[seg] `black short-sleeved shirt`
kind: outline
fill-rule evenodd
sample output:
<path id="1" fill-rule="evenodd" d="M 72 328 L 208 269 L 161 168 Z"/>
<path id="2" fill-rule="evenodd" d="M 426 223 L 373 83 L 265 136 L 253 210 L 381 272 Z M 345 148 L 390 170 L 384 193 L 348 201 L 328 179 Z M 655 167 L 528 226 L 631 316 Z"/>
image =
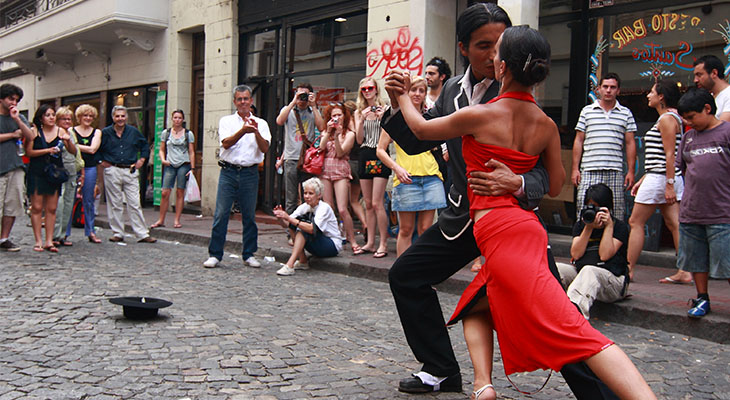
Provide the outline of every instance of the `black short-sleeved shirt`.
<path id="1" fill-rule="evenodd" d="M 627 246 L 629 235 L 629 226 L 624 222 L 614 218 L 614 228 L 613 237 L 623 243 L 620 248 L 613 257 L 605 262 L 600 261 L 598 252 L 601 238 L 603 234 L 603 229 L 594 229 L 588 242 L 586 250 L 583 256 L 574 262 L 579 271 L 584 265 L 594 265 L 608 270 L 617 276 L 628 275 Z M 574 237 L 580 236 L 585 224 L 580 220 L 574 224 L 572 235 Z"/>

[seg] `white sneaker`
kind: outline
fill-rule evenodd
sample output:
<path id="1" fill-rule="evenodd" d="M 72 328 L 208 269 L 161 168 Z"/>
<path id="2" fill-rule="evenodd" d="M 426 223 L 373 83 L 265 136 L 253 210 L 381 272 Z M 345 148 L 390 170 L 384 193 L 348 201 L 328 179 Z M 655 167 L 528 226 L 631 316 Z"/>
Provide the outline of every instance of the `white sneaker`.
<path id="1" fill-rule="evenodd" d="M 203 264 L 204 267 L 207 268 L 214 268 L 218 265 L 220 261 L 215 257 L 209 257 Z"/>
<path id="2" fill-rule="evenodd" d="M 294 268 L 290 268 L 288 265 L 284 264 L 283 265 L 277 272 L 276 271 L 277 275 L 286 276 L 294 275 L 295 274 L 295 270 Z"/>
<path id="3" fill-rule="evenodd" d="M 306 270 L 307 270 L 310 268 L 308 263 L 301 263 L 297 260 L 295 260 L 294 264 L 293 269 Z"/>
<path id="4" fill-rule="evenodd" d="M 244 263 L 250 267 L 256 268 L 260 268 L 261 267 L 261 263 L 253 256 L 251 256 L 244 261 Z"/>

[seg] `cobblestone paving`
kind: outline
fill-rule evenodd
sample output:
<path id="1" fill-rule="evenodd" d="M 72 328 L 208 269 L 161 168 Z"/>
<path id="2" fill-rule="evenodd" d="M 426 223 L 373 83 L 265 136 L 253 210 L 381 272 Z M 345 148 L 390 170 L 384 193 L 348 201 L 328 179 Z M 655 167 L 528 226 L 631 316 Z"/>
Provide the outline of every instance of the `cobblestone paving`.
<path id="1" fill-rule="evenodd" d="M 0 304 L 0 399 L 394 399 L 419 398 L 464 399 L 467 393 L 411 396 L 396 391 L 397 382 L 419 366 L 406 345 L 388 287 L 384 283 L 310 270 L 286 278 L 274 275 L 279 264 L 267 263 L 260 269 L 245 268 L 239 258 L 224 257 L 224 267 L 207 270 L 200 265 L 207 258 L 206 243 L 195 246 L 160 241 L 156 244 L 138 244 L 129 236 L 125 246 L 105 242 L 99 246 L 80 240 L 80 230 L 74 230 L 75 245 L 56 254 L 33 252 L 29 227 L 16 226 L 13 237 L 24 247 L 20 253 L 0 253 L 0 270 L 3 274 Z M 661 399 L 730 399 L 730 346 L 657 331 L 593 321 L 595 327 L 624 347 Z M 109 303 L 107 298 L 133 295 L 164 298 L 174 302 L 155 321 L 133 322 L 124 318 L 120 308 Z M 572 397 L 560 375 L 554 375 L 543 391 L 533 396 L 520 395 L 506 380 L 497 353 L 494 378 L 500 398 L 568 399 Z M 450 332 L 468 391 L 472 374 L 460 326 Z M 512 377 L 520 388 L 532 391 L 540 386 L 548 373 L 541 371 Z M 447 316 L 458 299 L 455 295 L 441 294 Z"/>

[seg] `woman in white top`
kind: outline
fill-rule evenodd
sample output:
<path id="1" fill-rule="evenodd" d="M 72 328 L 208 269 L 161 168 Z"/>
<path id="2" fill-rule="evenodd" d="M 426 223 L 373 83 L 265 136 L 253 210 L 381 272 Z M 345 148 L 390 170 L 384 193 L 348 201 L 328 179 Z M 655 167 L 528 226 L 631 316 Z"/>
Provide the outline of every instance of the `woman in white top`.
<path id="1" fill-rule="evenodd" d="M 631 229 L 628 243 L 627 256 L 629 264 L 629 276 L 633 277 L 634 269 L 644 244 L 644 227 L 649 218 L 659 208 L 664 218 L 665 224 L 672 234 L 674 241 L 675 249 L 678 248 L 679 206 L 683 190 L 683 181 L 681 176 L 677 174 L 674 166 L 677 148 L 681 139 L 682 129 L 681 119 L 677 113 L 676 108 L 680 93 L 677 83 L 671 80 L 661 80 L 656 83 L 647 95 L 648 105 L 658 111 L 659 117 L 656 123 L 645 135 L 645 175 L 632 187 L 631 195 L 635 197 L 633 210 L 629 220 Z M 678 269 L 674 274 L 661 279 L 660 283 L 692 283 L 692 275 L 688 272 Z"/>
<path id="2" fill-rule="evenodd" d="M 293 275 L 296 269 L 309 269 L 308 260 L 304 252 L 305 249 L 315 257 L 334 257 L 342 250 L 342 240 L 337 219 L 331 207 L 325 202 L 321 200 L 324 186 L 318 177 L 307 179 L 302 185 L 304 202 L 290 215 L 279 205 L 274 208 L 274 213 L 282 226 L 287 227 L 294 242 L 291 256 L 286 263 L 276 273 L 283 276 Z"/>
<path id="3" fill-rule="evenodd" d="M 176 193 L 174 228 L 181 228 L 180 218 L 183 210 L 185 190 L 188 179 L 195 169 L 195 158 L 194 137 L 193 133 L 184 127 L 185 116 L 183 111 L 179 109 L 172 112 L 172 129 L 163 131 L 160 143 L 159 156 L 164 168 L 159 218 L 150 228 L 164 227 L 167 210 L 169 206 L 169 199 L 173 186 L 177 186 Z"/>

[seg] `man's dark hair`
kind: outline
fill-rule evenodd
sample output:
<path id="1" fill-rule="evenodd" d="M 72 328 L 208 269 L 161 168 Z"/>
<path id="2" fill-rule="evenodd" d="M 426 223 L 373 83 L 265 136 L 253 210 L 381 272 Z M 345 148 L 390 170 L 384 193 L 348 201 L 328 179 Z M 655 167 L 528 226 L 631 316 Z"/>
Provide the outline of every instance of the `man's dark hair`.
<path id="1" fill-rule="evenodd" d="M 543 81 L 547 76 L 549 72 L 551 49 L 549 44 L 542 34 L 526 25 L 507 28 L 503 33 L 499 49 L 499 54 L 501 61 L 504 61 L 507 67 L 516 81 L 526 86 L 530 86 Z"/>
<path id="2" fill-rule="evenodd" d="M 663 96 L 666 107 L 675 108 L 677 107 L 677 104 L 681 95 L 677 82 L 673 80 L 669 79 L 663 79 L 656 82 L 655 87 L 656 93 Z"/>
<path id="3" fill-rule="evenodd" d="M 448 80 L 451 76 L 452 72 L 446 60 L 440 57 L 433 57 L 426 65 L 426 67 L 431 66 L 436 66 L 438 70 L 439 75 L 445 75 L 444 82 Z"/>
<path id="4" fill-rule="evenodd" d="M 4 99 L 8 97 L 16 94 L 19 98 L 18 100 L 22 99 L 23 95 L 23 90 L 19 87 L 13 84 L 8 83 L 0 85 L 0 99 Z"/>
<path id="5" fill-rule="evenodd" d="M 300 83 L 296 86 L 295 91 L 300 88 L 305 88 L 309 90 L 310 92 L 314 92 L 313 88 L 311 84 L 306 82 L 301 82 L 303 83 Z"/>
<path id="6" fill-rule="evenodd" d="M 610 79 L 614 79 L 617 83 L 617 87 L 620 88 L 621 86 L 621 80 L 618 74 L 611 72 L 604 74 L 601 78 L 599 82 L 599 86 L 601 86 L 604 80 Z"/>
<path id="7" fill-rule="evenodd" d="M 53 109 L 53 106 L 48 104 L 41 104 L 38 108 L 35 113 L 32 121 L 34 126 L 35 126 L 39 133 L 42 134 L 42 128 L 43 126 L 42 121 L 42 117 L 44 116 L 48 109 Z"/>
<path id="8" fill-rule="evenodd" d="M 693 64 L 694 67 L 700 64 L 704 64 L 703 69 L 709 74 L 711 74 L 713 69 L 717 71 L 717 75 L 719 79 L 724 79 L 724 65 L 721 60 L 717 57 L 713 55 L 705 55 L 696 60 Z"/>
<path id="9" fill-rule="evenodd" d="M 589 186 L 586 191 L 584 200 L 584 204 L 586 204 L 591 200 L 595 201 L 600 207 L 605 207 L 609 209 L 609 211 L 613 211 L 613 195 L 612 191 L 606 184 L 602 183 L 599 183 Z"/>
<path id="10" fill-rule="evenodd" d="M 457 40 L 468 48 L 471 38 L 472 33 L 484 25 L 492 23 L 503 23 L 507 27 L 511 27 L 512 23 L 508 15 L 501 7 L 493 3 L 475 3 L 459 15 L 456 26 L 457 34 Z M 467 57 L 461 56 L 465 66 L 469 66 L 469 61 Z"/>
<path id="11" fill-rule="evenodd" d="M 679 100 L 677 108 L 680 115 L 683 115 L 690 112 L 702 112 L 707 104 L 711 106 L 710 112 L 713 116 L 715 114 L 717 109 L 714 97 L 712 95 L 709 91 L 701 88 L 691 87 Z"/>

